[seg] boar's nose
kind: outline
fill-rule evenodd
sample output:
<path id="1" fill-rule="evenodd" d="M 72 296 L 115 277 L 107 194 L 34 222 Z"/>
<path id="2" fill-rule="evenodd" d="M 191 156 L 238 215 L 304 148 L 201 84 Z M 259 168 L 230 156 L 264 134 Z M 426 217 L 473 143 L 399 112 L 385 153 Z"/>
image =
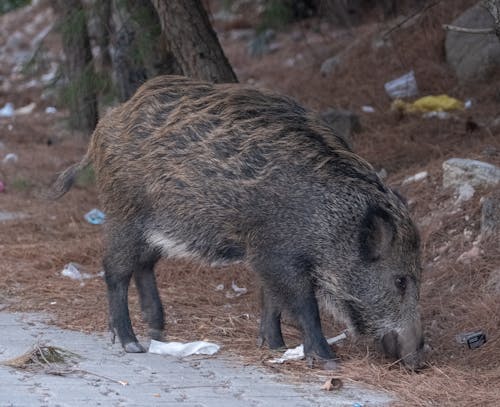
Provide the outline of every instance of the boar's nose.
<path id="1" fill-rule="evenodd" d="M 422 367 L 424 352 L 424 339 L 420 331 L 421 330 L 409 329 L 404 329 L 399 332 L 394 330 L 387 333 L 383 336 L 381 341 L 383 349 L 386 355 L 392 359 L 401 360 L 406 367 L 413 370 L 417 370 Z"/>

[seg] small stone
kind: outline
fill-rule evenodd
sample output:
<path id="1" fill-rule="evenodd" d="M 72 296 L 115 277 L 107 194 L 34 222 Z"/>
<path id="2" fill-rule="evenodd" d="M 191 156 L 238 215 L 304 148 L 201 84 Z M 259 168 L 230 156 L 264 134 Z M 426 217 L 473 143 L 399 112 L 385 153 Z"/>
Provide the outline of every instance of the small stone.
<path id="1" fill-rule="evenodd" d="M 334 56 L 325 60 L 322 64 L 320 69 L 320 73 L 324 76 L 331 74 L 334 70 L 336 66 L 340 65 L 340 59 L 338 56 Z"/>

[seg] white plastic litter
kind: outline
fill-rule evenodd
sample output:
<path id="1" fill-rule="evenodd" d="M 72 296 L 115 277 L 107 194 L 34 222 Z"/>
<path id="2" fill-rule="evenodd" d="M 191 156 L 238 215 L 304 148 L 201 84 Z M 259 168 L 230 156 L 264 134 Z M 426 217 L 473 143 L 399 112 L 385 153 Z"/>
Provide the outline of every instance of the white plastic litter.
<path id="1" fill-rule="evenodd" d="M 61 273 L 63 276 L 68 277 L 75 280 L 80 280 L 92 278 L 92 275 L 89 274 L 84 272 L 83 273 L 79 270 L 79 266 L 75 263 L 67 263 Z"/>
<path id="2" fill-rule="evenodd" d="M 57 112 L 57 109 L 55 107 L 51 106 L 50 106 L 46 108 L 45 111 L 46 114 L 53 114 Z"/>
<path id="3" fill-rule="evenodd" d="M 12 117 L 14 114 L 15 109 L 13 104 L 9 102 L 10 103 L 6 103 L 3 108 L 0 109 L 0 117 Z"/>
<path id="4" fill-rule="evenodd" d="M 226 292 L 226 298 L 233 298 L 238 297 L 247 293 L 247 288 L 243 287 L 238 287 L 234 281 L 232 281 L 231 288 L 233 292 L 230 291 Z"/>
<path id="5" fill-rule="evenodd" d="M 31 114 L 34 110 L 36 106 L 36 103 L 33 102 L 28 105 L 27 105 L 15 110 L 15 115 L 24 115 Z"/>
<path id="6" fill-rule="evenodd" d="M 177 342 L 164 342 L 153 340 L 150 342 L 149 353 L 164 355 L 169 355 L 181 358 L 195 354 L 212 355 L 218 352 L 221 347 L 217 344 L 204 341 L 198 341 L 185 343 Z"/>
<path id="7" fill-rule="evenodd" d="M 423 171 L 411 176 L 406 178 L 402 183 L 402 185 L 405 185 L 409 183 L 416 182 L 423 180 L 428 177 L 428 173 L 427 171 Z"/>
<path id="8" fill-rule="evenodd" d="M 216 291 L 220 291 L 224 290 L 224 284 L 220 284 L 218 285 L 217 285 L 215 289 Z"/>
<path id="9" fill-rule="evenodd" d="M 451 116 L 449 112 L 443 111 L 431 111 L 423 114 L 423 117 L 426 118 L 436 118 L 444 120 L 450 118 Z"/>
<path id="10" fill-rule="evenodd" d="M 371 106 L 367 105 L 363 105 L 365 106 L 362 106 L 362 111 L 366 113 L 373 113 L 375 112 L 375 108 Z"/>
<path id="11" fill-rule="evenodd" d="M 238 287 L 233 280 L 232 283 L 231 287 L 236 294 L 238 295 L 242 295 L 247 293 L 247 288 L 243 287 Z"/>
<path id="12" fill-rule="evenodd" d="M 2 162 L 5 163 L 11 162 L 16 163 L 18 160 L 18 158 L 17 154 L 13 153 L 9 153 L 3 158 Z"/>
<path id="13" fill-rule="evenodd" d="M 304 353 L 303 344 L 302 344 L 294 348 L 289 349 L 285 352 L 281 358 L 276 358 L 269 361 L 270 363 L 281 364 L 287 361 L 292 360 L 300 360 L 304 358 Z M 328 344 L 333 344 L 347 338 L 346 330 L 340 334 L 334 337 L 327 340 Z"/>
<path id="14" fill-rule="evenodd" d="M 414 96 L 418 94 L 418 89 L 416 79 L 413 70 L 404 75 L 386 83 L 385 83 L 384 87 L 387 93 L 390 97 L 394 99 L 401 98 L 406 98 Z"/>

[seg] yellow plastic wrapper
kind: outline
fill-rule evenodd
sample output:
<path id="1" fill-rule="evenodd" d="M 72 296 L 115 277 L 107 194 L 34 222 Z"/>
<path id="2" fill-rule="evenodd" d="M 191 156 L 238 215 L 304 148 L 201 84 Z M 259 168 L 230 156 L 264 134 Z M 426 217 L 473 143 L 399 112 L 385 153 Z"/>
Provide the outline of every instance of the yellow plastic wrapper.
<path id="1" fill-rule="evenodd" d="M 411 103 L 405 102 L 400 99 L 395 100 L 391 105 L 391 109 L 402 111 L 409 113 L 422 112 L 430 112 L 435 111 L 439 112 L 464 109 L 464 103 L 459 100 L 443 94 L 444 95 L 430 96 L 422 97 Z"/>

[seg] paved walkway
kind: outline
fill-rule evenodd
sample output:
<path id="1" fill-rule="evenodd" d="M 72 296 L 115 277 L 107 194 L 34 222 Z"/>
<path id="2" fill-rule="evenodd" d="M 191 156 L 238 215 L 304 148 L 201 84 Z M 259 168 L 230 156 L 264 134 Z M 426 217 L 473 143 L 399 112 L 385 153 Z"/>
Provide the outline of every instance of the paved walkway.
<path id="1" fill-rule="evenodd" d="M 352 406 L 358 403 L 364 406 L 384 406 L 390 400 L 385 394 L 368 391 L 358 388 L 348 387 L 339 392 L 327 392 L 320 390 L 320 384 L 307 384 L 301 385 L 286 383 L 285 378 L 255 367 L 243 366 L 237 361 L 231 361 L 223 350 L 212 358 L 192 357 L 181 360 L 172 357 L 149 354 L 125 354 L 119 345 L 112 345 L 107 337 L 100 335 L 90 335 L 56 328 L 43 323 L 43 318 L 33 314 L 16 314 L 0 312 L 0 362 L 19 356 L 28 350 L 35 344 L 54 345 L 82 356 L 76 367 L 81 370 L 61 377 L 41 372 L 25 371 L 0 365 L 0 407 L 13 406 L 17 407 L 96 406 L 166 406 L 197 407 L 270 406 L 275 407 L 310 406 Z M 128 382 L 126 386 L 121 385 L 118 381 Z"/>

